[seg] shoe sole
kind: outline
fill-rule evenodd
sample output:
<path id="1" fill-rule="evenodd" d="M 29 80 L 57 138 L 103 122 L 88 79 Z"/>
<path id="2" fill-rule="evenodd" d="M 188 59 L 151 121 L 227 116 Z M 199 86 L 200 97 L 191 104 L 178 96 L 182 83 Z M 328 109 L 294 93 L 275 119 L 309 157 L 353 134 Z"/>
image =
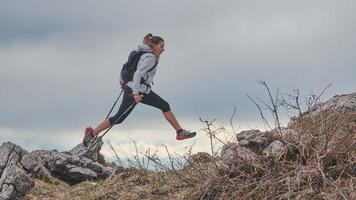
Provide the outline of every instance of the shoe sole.
<path id="1" fill-rule="evenodd" d="M 176 136 L 176 140 L 183 140 L 195 137 L 196 135 L 196 133 L 193 134 L 189 136 L 182 136 L 180 137 Z"/>

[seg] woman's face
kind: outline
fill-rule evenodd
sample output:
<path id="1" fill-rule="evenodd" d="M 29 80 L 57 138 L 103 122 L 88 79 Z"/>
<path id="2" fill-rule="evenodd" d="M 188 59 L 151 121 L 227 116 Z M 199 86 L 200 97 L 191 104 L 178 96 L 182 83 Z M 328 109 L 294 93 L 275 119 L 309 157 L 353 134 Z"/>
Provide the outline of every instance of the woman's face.
<path id="1" fill-rule="evenodd" d="M 157 44 L 153 46 L 153 50 L 156 55 L 160 56 L 161 54 L 164 50 L 164 41 L 162 41 Z"/>

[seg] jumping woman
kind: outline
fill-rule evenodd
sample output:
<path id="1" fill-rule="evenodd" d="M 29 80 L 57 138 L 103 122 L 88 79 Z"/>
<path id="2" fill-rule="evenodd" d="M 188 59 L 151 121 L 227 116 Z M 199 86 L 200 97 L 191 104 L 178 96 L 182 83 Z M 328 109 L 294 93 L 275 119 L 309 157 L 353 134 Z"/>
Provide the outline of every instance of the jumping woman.
<path id="1" fill-rule="evenodd" d="M 114 125 L 122 123 L 138 103 L 142 102 L 142 103 L 159 109 L 162 111 L 165 118 L 176 131 L 176 139 L 181 140 L 191 138 L 195 136 L 196 132 L 187 131 L 181 127 L 171 110 L 169 104 L 152 90 L 151 87 L 155 75 L 157 70 L 157 66 L 160 56 L 164 50 L 164 41 L 161 37 L 148 34 L 143 38 L 143 44 L 139 45 L 136 52 L 141 52 L 140 57 L 137 63 L 137 68 L 133 75 L 132 80 L 125 81 L 122 72 L 120 78 L 120 84 L 124 91 L 123 95 L 123 99 L 118 111 L 115 115 L 108 118 L 103 121 L 93 130 L 90 126 L 85 129 L 85 132 L 83 142 L 84 146 L 88 147 L 94 138 L 102 131 Z"/>

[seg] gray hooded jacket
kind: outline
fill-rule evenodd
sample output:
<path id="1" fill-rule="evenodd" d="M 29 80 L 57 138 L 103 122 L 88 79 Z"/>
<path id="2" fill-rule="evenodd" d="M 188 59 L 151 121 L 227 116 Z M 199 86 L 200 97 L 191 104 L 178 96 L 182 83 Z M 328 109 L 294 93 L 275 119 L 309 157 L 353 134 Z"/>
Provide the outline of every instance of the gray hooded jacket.
<path id="1" fill-rule="evenodd" d="M 142 93 L 149 94 L 151 90 L 152 89 L 145 84 L 151 85 L 152 85 L 154 76 L 155 75 L 157 70 L 157 65 L 153 70 L 149 71 L 158 61 L 158 57 L 154 54 L 153 53 L 150 47 L 146 44 L 142 44 L 138 46 L 138 51 L 143 51 L 152 52 L 152 53 L 146 53 L 142 55 L 138 63 L 136 72 L 134 73 L 133 80 L 127 83 L 127 87 L 128 86 L 132 89 L 133 93 L 131 94 L 137 94 Z M 142 77 L 145 83 L 146 84 L 141 83 L 141 79 Z"/>

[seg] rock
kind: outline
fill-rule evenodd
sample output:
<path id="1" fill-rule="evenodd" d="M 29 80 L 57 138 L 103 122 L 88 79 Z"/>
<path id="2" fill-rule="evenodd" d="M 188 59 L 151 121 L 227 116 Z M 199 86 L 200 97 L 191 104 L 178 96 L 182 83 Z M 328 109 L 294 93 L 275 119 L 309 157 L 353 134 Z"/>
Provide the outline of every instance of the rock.
<path id="1" fill-rule="evenodd" d="M 220 151 L 220 155 L 223 159 L 226 158 L 224 159 L 228 158 L 226 159 L 232 158 L 235 150 L 239 144 L 235 143 L 228 143 L 224 145 L 223 146 L 221 152 Z"/>
<path id="2" fill-rule="evenodd" d="M 270 143 L 274 141 L 274 140 L 268 137 L 266 137 L 266 132 L 262 132 L 258 130 L 246 130 L 248 131 L 243 131 L 237 134 L 236 135 L 237 140 L 239 141 L 239 145 L 242 147 L 246 147 L 250 149 L 254 152 L 258 154 L 260 154 Z"/>
<path id="3" fill-rule="evenodd" d="M 33 177 L 35 177 L 41 179 L 46 180 L 50 179 L 51 174 L 49 170 L 41 164 L 43 162 L 41 158 L 33 154 L 28 154 L 22 157 L 21 163 L 22 167 Z"/>
<path id="4" fill-rule="evenodd" d="M 277 128 L 276 128 L 269 132 L 268 133 L 270 136 L 270 138 L 281 139 L 285 140 L 283 141 L 295 142 L 299 141 L 301 134 L 298 132 L 296 130 L 284 127 L 279 128 L 281 129 Z"/>
<path id="5" fill-rule="evenodd" d="M 275 158 L 280 158 L 284 153 L 285 152 L 284 145 L 281 141 L 277 140 L 273 142 L 263 151 L 263 155 L 277 157 Z"/>
<path id="6" fill-rule="evenodd" d="M 267 150 L 265 150 L 271 146 L 269 145 L 278 139 L 279 140 L 283 139 L 283 141 L 296 142 L 300 140 L 300 133 L 299 133 L 295 130 L 289 128 L 281 127 L 280 129 L 276 128 L 270 131 L 266 132 L 262 132 L 258 130 L 253 130 L 241 131 L 243 132 L 237 134 L 236 137 L 238 139 L 240 147 L 246 147 L 253 151 L 255 153 L 261 155 L 266 155 Z M 276 142 L 274 145 L 278 144 L 278 142 Z"/>
<path id="7" fill-rule="evenodd" d="M 314 116 L 318 114 L 322 111 L 331 110 L 335 110 L 343 112 L 355 112 L 356 110 L 356 92 L 354 93 L 349 94 L 337 95 L 333 96 L 332 98 L 327 101 L 316 106 L 309 111 L 309 113 L 304 113 L 306 114 L 310 114 L 310 115 Z"/>
<path id="8" fill-rule="evenodd" d="M 222 147 L 221 154 L 222 159 L 226 161 L 240 159 L 248 161 L 252 161 L 256 160 L 257 155 L 249 149 L 247 148 L 245 148 L 236 143 L 229 143 L 227 144 L 226 144 Z"/>
<path id="9" fill-rule="evenodd" d="M 0 200 L 20 199 L 30 189 L 33 184 L 32 178 L 38 178 L 47 181 L 52 181 L 56 179 L 53 176 L 70 184 L 75 184 L 83 181 L 90 180 L 104 179 L 108 177 L 112 174 L 113 170 L 111 167 L 105 167 L 97 162 L 99 152 L 103 143 L 101 140 L 91 151 L 87 156 L 80 159 L 79 155 L 81 155 L 86 149 L 81 143 L 68 152 L 59 152 L 56 150 L 46 151 L 48 150 L 38 150 L 30 153 L 23 149 L 19 146 L 9 142 L 3 143 L 0 149 Z"/>
<path id="10" fill-rule="evenodd" d="M 243 147 L 242 147 L 237 143 L 229 143 L 224 145 L 221 152 L 221 156 L 223 163 L 227 166 L 229 174 L 229 176 L 233 177 L 237 175 L 242 173 L 253 174 L 258 174 L 259 169 L 255 167 L 256 163 L 260 163 L 260 159 L 254 152 L 247 148 Z"/>
<path id="11" fill-rule="evenodd" d="M 301 134 L 297 131 L 293 129 L 287 128 L 281 128 L 281 132 L 282 138 L 284 142 L 295 143 L 295 144 L 298 143 L 302 142 L 303 138 Z"/>
<path id="12" fill-rule="evenodd" d="M 108 177 L 113 173 L 113 169 L 109 167 L 105 167 L 89 158 L 84 157 L 80 160 L 79 155 L 75 155 L 66 153 L 62 153 L 55 151 L 38 150 L 31 153 L 41 158 L 42 160 L 42 164 L 47 168 L 48 168 L 53 176 L 70 184 L 76 184 L 88 180 L 92 180 L 103 179 Z"/>
<path id="13" fill-rule="evenodd" d="M 33 186 L 33 181 L 30 176 L 29 176 L 21 165 L 21 160 L 24 156 L 28 155 L 28 151 L 23 150 L 20 146 L 7 142 L 2 144 L 0 148 L 0 177 L 1 175 L 0 182 L 0 199 L 7 199 L 11 200 L 15 199 L 19 199 Z"/>
<path id="14" fill-rule="evenodd" d="M 98 177 L 98 175 L 93 171 L 87 168 L 78 167 L 69 165 L 68 167 L 69 169 L 67 173 L 67 175 L 71 177 L 72 180 L 78 180 L 78 182 L 81 182 L 81 180 L 97 179 Z"/>
<path id="15" fill-rule="evenodd" d="M 244 139 L 243 139 L 239 141 L 239 145 L 241 146 L 245 146 L 249 145 L 250 142 L 248 140 Z"/>
<path id="16" fill-rule="evenodd" d="M 263 138 L 264 133 L 257 129 L 253 129 L 251 130 L 241 131 L 241 132 L 236 134 L 236 139 L 239 141 L 244 140 L 251 141 L 255 141 L 255 142 L 259 141 L 262 136 Z"/>
<path id="17" fill-rule="evenodd" d="M 99 153 L 103 144 L 104 144 L 102 140 L 100 140 L 90 151 L 90 152 L 86 154 L 86 158 L 87 157 L 97 162 L 98 161 Z M 81 155 L 88 150 L 87 149 L 82 143 L 80 143 L 68 152 L 63 152 L 65 153 L 77 156 Z"/>

